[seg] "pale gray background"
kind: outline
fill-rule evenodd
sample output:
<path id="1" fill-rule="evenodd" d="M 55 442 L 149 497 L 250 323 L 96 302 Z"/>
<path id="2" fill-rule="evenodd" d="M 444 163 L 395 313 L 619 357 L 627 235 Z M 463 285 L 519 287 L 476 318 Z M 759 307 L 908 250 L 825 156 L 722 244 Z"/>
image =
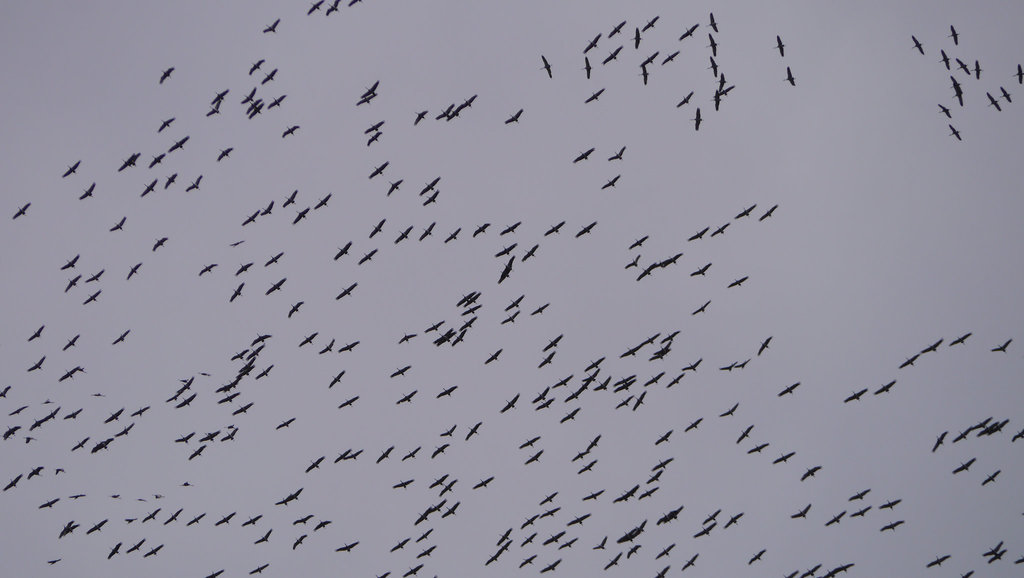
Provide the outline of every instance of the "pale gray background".
<path id="1" fill-rule="evenodd" d="M 2 170 L 0 390 L 1 426 L 24 428 L 0 446 L 0 483 L 44 465 L 42 475 L 0 495 L 0 561 L 9 576 L 238 576 L 269 562 L 265 575 L 399 576 L 422 561 L 421 576 L 502 576 L 534 572 L 562 557 L 556 575 L 596 575 L 621 548 L 590 549 L 648 519 L 640 551 L 606 575 L 651 576 L 701 553 L 689 576 L 774 576 L 854 562 L 851 576 L 1018 575 L 1023 552 L 1020 429 L 1023 307 L 1020 86 L 1012 75 L 1024 57 L 1019 2 L 695 3 L 635 2 L 364 2 L 326 17 L 305 2 L 9 2 L 0 19 L 0 166 Z M 422 331 L 435 322 L 460 326 L 459 297 L 480 290 L 479 319 L 462 344 L 437 348 Z M 261 333 L 273 334 L 235 403 L 215 403 L 241 363 L 228 360 Z M 565 404 L 590 362 L 606 355 L 601 377 L 638 375 L 629 393 L 589 392 Z M 441 499 L 428 483 L 446 473 L 459 480 L 447 500 L 461 503 L 455 516 L 412 526 L 417 514 Z M 707 34 L 710 9 L 719 23 L 717 62 L 734 88 L 715 113 Z M 966 107 L 957 106 L 938 49 L 984 69 L 980 80 L 953 71 L 964 87 Z M 281 107 L 247 120 L 239 100 L 274 67 L 278 76 L 257 91 L 266 101 L 288 93 Z M 680 332 L 666 360 L 648 363 L 651 345 L 633 359 L 618 355 L 656 333 Z M 949 444 L 957 433 L 988 417 L 1011 420 L 1001 434 Z M 235 441 L 211 443 L 201 458 L 187 461 L 200 436 L 237 425 Z M 622 270 L 639 253 L 641 267 L 682 252 L 678 262 L 637 283 L 638 269 Z M 536 413 L 529 403 L 542 389 L 574 374 L 550 408 Z M 191 375 L 197 399 L 184 410 L 164 402 Z M 638 411 L 613 408 L 663 370 Z M 518 529 L 555 490 L 559 514 Z M 661 487 L 648 500 L 611 503 L 636 483 Z M 492 255 L 517 241 L 511 279 L 495 284 L 505 261 Z M 851 519 L 850 495 L 869 487 L 867 516 Z M 352 353 L 316 355 L 330 339 L 361 342 Z M 483 565 L 508 527 L 515 542 L 496 564 Z M 529 467 L 519 444 L 536 435 L 545 454 Z M 450 123 L 433 117 L 476 93 L 476 102 Z M 423 208 L 419 189 L 440 175 L 438 203 Z M 552 365 L 537 370 L 544 344 L 564 333 Z M 570 550 L 539 544 L 562 529 L 578 540 Z M 102 270 L 102 280 L 63 291 L 71 275 Z M 583 48 L 599 32 L 590 81 L 583 75 Z M 1002 85 L 1016 98 L 999 113 L 986 102 Z M 134 421 L 134 430 L 95 455 L 87 450 Z M 330 204 L 293 227 L 294 216 L 330 192 Z M 148 161 L 187 134 L 189 142 L 150 171 Z M 501 325 L 509 301 L 526 294 L 516 323 Z M 946 342 L 905 370 L 899 364 L 941 337 Z M 707 538 L 691 538 L 717 508 L 720 525 Z M 1002 539 L 1009 552 L 991 566 L 981 554 Z M 728 223 L 726 234 L 689 243 L 691 234 Z M 674 457 L 658 484 L 645 484 L 655 463 Z M 704 363 L 670 390 L 664 385 L 697 358 Z M 244 218 L 274 200 L 274 213 L 242 228 Z M 382 137 L 368 148 L 363 130 L 383 119 Z M 220 115 L 205 117 L 211 98 L 227 88 Z M 331 462 L 346 447 L 365 450 L 357 461 Z M 634 51 L 632 31 L 660 15 Z M 377 79 L 379 96 L 369 105 L 354 104 Z M 646 87 L 637 65 L 657 49 Z M 658 517 L 681 504 L 679 520 L 656 528 Z M 59 406 L 57 419 L 29 433 L 29 425 Z M 570 462 L 599 433 L 602 440 L 585 460 Z M 285 508 L 273 504 L 301 486 L 301 498 Z M 142 153 L 137 167 L 115 170 L 132 152 Z M 71 519 L 83 526 L 59 541 L 58 532 Z M 717 368 L 752 357 L 745 370 L 725 372 Z M 934 438 L 948 429 L 947 445 L 930 454 Z M 865 386 L 871 389 L 857 404 L 842 400 Z M 952 559 L 926 572 L 925 564 L 944 553 Z M 870 393 L 893 378 L 898 382 L 887 395 Z M 892 534 L 878 529 L 900 518 L 907 522 Z M 366 178 L 384 160 L 391 163 L 381 178 Z M 333 297 L 355 281 L 359 287 L 340 302 Z M 974 334 L 962 347 L 946 345 L 967 331 Z M 784 59 L 773 49 L 777 33 L 787 45 Z M 967 473 L 950 473 L 969 458 L 978 459 Z M 844 509 L 849 513 L 837 527 L 823 524 Z M 138 197 L 152 178 L 160 178 L 155 193 Z M 387 198 L 388 182 L 402 178 L 402 189 Z M 797 453 L 786 465 L 770 462 L 789 450 Z M 337 262 L 331 257 L 350 240 L 351 252 Z M 541 54 L 553 64 L 553 80 L 541 69 Z M 806 521 L 788 516 L 812 502 Z M 800 483 L 802 472 L 821 464 L 817 476 Z M 616 39 L 606 35 L 622 19 L 628 23 Z M 739 524 L 723 530 L 727 517 L 743 511 Z M 447 440 L 452 446 L 435 460 L 429 454 Z M 62 180 L 64 169 L 81 158 L 77 173 Z M 76 364 L 87 373 L 58 382 Z M 1012 337 L 1007 354 L 988 351 Z M 619 60 L 599 64 L 620 43 Z M 706 278 L 688 273 L 712 261 Z M 798 380 L 794 397 L 775 394 Z M 517 409 L 498 412 L 518 392 Z M 732 218 L 756 202 L 750 219 Z M 80 253 L 74 272 L 59 268 Z M 623 161 L 604 160 L 626 145 Z M 260 32 L 279 17 L 277 34 Z M 593 146 L 588 162 L 570 161 Z M 710 298 L 706 315 L 689 314 Z M 252 543 L 273 527 L 269 544 Z M 542 234 L 564 219 L 560 235 Z M 412 404 L 394 403 L 415 388 Z M 692 130 L 696 105 L 705 121 Z M 297 188 L 296 206 L 280 205 Z M 201 190 L 184 191 L 202 173 Z M 313 346 L 295 346 L 316 330 Z M 411 224 L 410 240 L 392 243 Z M 281 292 L 263 293 L 284 276 Z M 892 513 L 877 507 L 902 498 Z M 523 107 L 519 124 L 503 122 Z M 188 445 L 172 440 L 196 430 Z M 242 280 L 243 297 L 227 303 Z M 383 233 L 366 238 L 382 217 Z M 573 235 L 595 220 L 590 236 Z M 575 472 L 596 457 L 592 473 Z M 107 230 L 126 215 L 124 231 Z M 497 234 L 519 220 L 515 235 Z M 77 200 L 93 181 L 93 198 Z M 738 401 L 734 417 L 717 417 Z M 753 423 L 750 440 L 734 440 Z M 670 557 L 653 557 L 675 541 Z M 124 406 L 120 421 L 102 421 Z M 302 473 L 320 455 L 321 469 Z M 313 513 L 307 528 L 291 523 Z M 349 554 L 334 548 L 359 540 Z M 693 38 L 676 39 L 698 22 Z M 42 370 L 25 373 L 44 354 Z M 373 463 L 392 444 L 391 459 Z M 575 421 L 557 423 L 578 406 Z M 433 236 L 416 240 L 436 220 Z M 519 260 L 537 242 L 535 258 Z M 671 442 L 653 446 L 671 428 Z"/>

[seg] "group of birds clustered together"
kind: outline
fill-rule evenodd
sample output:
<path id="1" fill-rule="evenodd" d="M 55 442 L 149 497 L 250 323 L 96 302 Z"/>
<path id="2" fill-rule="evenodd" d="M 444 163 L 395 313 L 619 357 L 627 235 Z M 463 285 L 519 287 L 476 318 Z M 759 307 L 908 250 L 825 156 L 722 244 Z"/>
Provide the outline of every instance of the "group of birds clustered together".
<path id="1" fill-rule="evenodd" d="M 980 81 L 983 69 L 978 59 L 974 60 L 973 67 L 954 53 L 952 57 L 946 52 L 946 48 L 939 49 L 940 61 L 944 66 L 946 71 L 951 73 L 949 77 L 951 83 L 950 87 L 953 91 L 953 97 L 960 108 L 965 107 L 964 91 L 963 86 L 956 76 L 960 74 L 967 80 Z M 1003 106 L 1012 103 L 1012 96 L 1005 87 L 1000 85 L 997 91 L 993 89 L 985 92 L 989 107 L 1001 112 Z M 955 27 L 951 24 L 949 37 L 952 41 L 953 45 L 951 52 L 959 48 L 959 35 Z M 1019 84 L 1024 84 L 1024 67 L 1019 63 L 1013 76 Z M 913 48 L 917 50 L 921 55 L 925 55 L 924 46 L 918 38 L 912 35 Z M 962 141 L 960 130 L 949 122 L 950 136 Z M 948 119 L 952 119 L 951 108 L 939 103 L 940 112 Z M 1001 101 L 1005 101 L 1005 105 L 1001 105 Z"/>
<path id="2" fill-rule="evenodd" d="M 678 574 L 700 564 L 700 538 L 729 531 L 744 519 L 744 511 L 724 512 L 722 507 L 698 516 L 682 531 L 684 505 L 665 501 L 659 515 L 649 518 L 638 514 L 634 523 L 614 528 L 599 507 L 659 499 L 660 479 L 676 459 L 662 459 L 623 491 L 600 487 L 576 496 L 574 491 L 556 491 L 540 498 L 536 511 L 525 513 L 522 523 L 503 521 L 494 550 L 480 560 L 481 567 L 509 572 L 533 568 L 542 573 L 570 570 L 573 556 L 605 556 L 604 571 L 617 567 L 632 573 L 631 561 L 645 556 L 656 561 L 658 577 Z M 59 438 L 71 433 L 55 424 L 82 423 L 88 433 L 66 449 L 73 453 L 114 452 L 149 411 L 185 411 L 194 404 L 213 404 L 240 424 L 186 433 L 166 442 L 174 448 L 188 448 L 180 457 L 185 464 L 197 462 L 231 441 L 246 427 L 283 430 L 302 418 L 284 416 L 273 424 L 250 423 L 254 401 L 245 399 L 256 381 L 269 377 L 275 364 L 265 362 L 272 334 L 261 334 L 232 356 L 234 375 L 217 386 L 215 376 L 207 373 L 182 379 L 172 395 L 131 411 L 114 402 L 105 418 L 95 418 L 81 408 L 45 407 L 54 403 L 33 401 L 7 412 L 3 441 L 45 442 L 60 428 Z M 185 525 L 230 526 L 238 514 L 239 530 L 251 532 L 257 555 L 264 544 L 276 542 L 295 552 L 331 531 L 332 520 L 308 514 L 287 521 L 284 506 L 301 502 L 305 484 L 244 514 L 234 511 L 217 514 L 189 510 L 189 506 L 131 506 L 129 517 L 122 520 L 74 520 L 74 502 L 95 497 L 78 494 L 48 497 L 37 507 L 66 518 L 53 528 L 54 553 L 67 541 L 96 539 L 91 535 L 115 533 L 103 554 L 108 560 L 120 556 L 152 557 L 170 553 L 175 546 L 150 538 L 152 526 Z M 556 414 L 555 404 L 569 408 L 553 418 L 554 428 L 573 421 L 590 404 L 606 403 L 610 396 L 616 410 L 637 412 L 652 397 L 678 386 L 685 377 L 703 369 L 702 358 L 691 359 L 677 372 L 662 370 L 647 379 L 613 372 L 616 361 L 623 363 L 646 356 L 652 364 L 669 359 L 678 330 L 651 335 L 617 354 L 603 356 L 581 368 L 579 377 L 572 374 L 531 392 L 521 391 L 493 410 L 497 416 L 521 410 L 529 397 L 532 411 Z M 363 544 L 355 538 L 333 546 L 340 553 L 369 548 L 401 558 L 402 568 L 390 570 L 391 561 L 383 561 L 380 577 L 393 575 L 407 577 L 430 571 L 430 557 L 441 545 L 431 536 L 435 526 L 448 524 L 468 495 L 485 491 L 496 476 L 485 476 L 468 488 L 450 471 L 428 483 L 415 477 L 402 479 L 390 486 L 396 491 L 423 486 L 436 497 L 409 515 L 408 525 L 396 529 L 394 544 Z M 356 462 L 365 450 L 374 454 L 362 459 L 372 467 L 387 460 L 443 460 L 448 451 L 480 434 L 485 421 L 464 425 L 465 434 L 456 424 L 440 432 L 440 439 L 396 451 L 395 443 L 378 448 L 347 448 L 331 459 L 328 455 L 313 456 L 303 474 L 310 474 L 326 463 Z M 468 337 L 479 317 L 484 291 L 473 291 L 458 298 L 453 316 L 399 336 L 398 344 L 430 339 L 435 347 L 456 347 Z M 867 503 L 871 489 L 859 489 L 843 504 L 817 505 L 813 510 L 832 509 L 816 522 L 827 528 L 847 519 L 884 515 L 876 523 L 875 532 L 898 532 L 905 521 L 899 517 L 900 498 L 885 499 L 876 504 Z M 125 283 L 140 273 L 142 262 L 132 264 L 123 271 L 83 271 L 78 262 L 97 262 L 99 255 L 76 255 L 59 268 L 70 276 L 63 293 L 82 292 L 82 305 L 100 307 L 103 282 Z M 247 118 L 254 119 L 284 105 L 286 95 L 268 96 L 264 93 L 279 71 L 260 59 L 247 71 L 258 83 L 239 101 Z M 732 89 L 716 61 L 718 25 L 712 13 L 705 22 L 686 27 L 678 40 L 684 43 L 702 26 L 708 28 L 709 67 L 714 75 L 713 99 L 715 111 Z M 594 69 L 590 58 L 601 43 L 612 42 L 615 46 L 595 62 L 604 67 L 617 60 L 625 45 L 617 42 L 628 35 L 624 21 L 588 41 L 583 51 L 584 73 L 589 80 Z M 69 338 L 57 354 L 48 350 L 25 365 L 32 376 L 44 374 L 60 383 L 90 375 L 82 364 L 53 373 L 47 359 L 68 353 L 83 335 Z M 62 466 L 51 465 L 13 474 L 0 495 L 0 500 L 28 499 L 35 477 L 70 475 Z M 517 254 L 518 243 L 512 242 L 493 255 L 502 262 L 492 282 L 501 285 L 536 255 L 541 243 Z M 750 221 L 765 222 L 779 205 L 757 211 L 752 204 L 721 225 L 704 227 L 688 237 L 687 243 L 723 235 L 732 223 Z M 297 346 L 319 354 L 355 352 L 360 340 L 339 344 L 317 331 L 304 336 Z M 818 562 L 786 574 L 787 578 L 832 577 L 852 569 L 855 561 L 842 560 L 829 563 Z M 567 462 L 579 477 L 594 471 L 600 459 L 594 457 L 603 435 L 596 435 Z M 974 437 L 997 436 L 1010 420 L 989 418 L 963 428 L 951 443 Z M 512 444 L 525 467 L 547 458 L 541 436 L 531 436 Z M 641 264 L 639 253 L 624 269 L 635 269 L 637 282 L 677 263 L 682 252 Z M 524 294 L 503 307 L 501 325 L 514 323 L 523 311 L 530 311 L 524 318 L 543 314 L 550 302 L 522 310 Z M 655 51 L 640 62 L 640 74 L 645 85 L 653 68 L 670 64 L 681 51 Z M 169 148 L 152 156 L 146 171 L 165 167 L 190 141 L 187 135 L 172 140 Z M 752 440 L 754 424 L 737 427 L 735 443 L 747 454 L 759 454 L 771 444 Z M 773 338 L 768 336 L 747 359 L 738 359 L 713 369 L 717 371 L 740 371 L 754 358 L 766 355 Z M 433 117 L 437 121 L 452 121 L 475 103 L 476 94 L 459 104 L 452 103 Z M 438 202 L 441 176 L 427 180 L 418 194 L 424 207 Z M 630 43 L 635 53 L 658 21 L 658 16 L 634 28 Z M 541 347 L 539 368 L 553 364 L 563 333 Z M 244 228 L 275 213 L 275 202 L 248 213 L 237 224 Z M 605 526 L 600 540 L 591 544 L 578 544 L 580 528 L 596 524 Z M 329 194 L 297 211 L 292 226 L 329 205 Z M 370 388 L 337 398 L 339 410 L 356 406 L 364 396 L 381 395 Z M 945 340 L 940 339 L 907 359 L 897 370 L 905 370 L 923 356 L 938 353 Z M 827 465 L 811 464 L 792 477 L 796 483 L 809 483 Z M 221 90 L 212 98 L 207 118 L 223 113 L 229 90 Z M 286 275 L 258 289 L 265 296 L 288 291 Z M 356 106 L 368 105 L 378 96 L 379 80 L 354 99 Z M 32 398 L 25 388 L 8 385 L 0 391 L 0 398 Z M 1002 541 L 981 556 L 990 564 L 1001 559 L 1007 551 Z M 366 128 L 367 147 L 378 143 L 385 120 Z M 308 9 L 309 16 L 323 10 L 327 16 L 338 10 L 339 1 L 327 5 L 321 0 Z M 796 508 L 790 517 L 797 521 L 813 519 L 811 502 Z M 419 390 L 413 388 L 393 401 L 398 406 L 415 403 Z M 123 161 L 117 172 L 133 170 L 143 154 L 136 152 Z M 439 400 L 458 396 L 458 385 L 449 385 L 432 395 Z M 685 558 L 673 564 L 671 554 L 681 540 L 688 540 Z M 76 161 L 62 175 L 71 182 L 80 176 L 83 161 Z M 224 300 L 233 303 L 249 290 L 242 280 Z M 671 443 L 674 428 L 649 441 L 654 448 Z M 766 464 L 782 467 L 797 454 L 787 450 Z M 572 233 L 577 240 L 595 229 L 597 222 L 582 223 Z M 491 223 L 483 223 L 464 235 L 474 239 L 487 235 Z M 141 198 L 157 191 L 161 178 L 146 179 Z M 392 246 L 411 238 L 412 226 L 398 228 Z M 356 294 L 358 281 L 340 288 L 336 301 Z M 779 398 L 798 395 L 799 381 L 774 393 Z M 217 275 L 219 263 L 202 263 L 198 276 Z M 856 403 L 870 391 L 865 387 L 836 402 Z M 300 203 L 298 190 L 285 196 L 278 210 Z M 721 419 L 736 419 L 740 401 L 716 415 Z M 363 254 L 353 268 L 364 266 L 378 254 L 376 246 Z M 477 362 L 487 365 L 501 362 L 502 347 Z M 286 318 L 301 315 L 305 300 L 297 300 L 288 308 Z M 413 366 L 405 364 L 390 372 L 389 378 L 400 381 Z M 48 331 L 44 323 L 27 340 L 45 343 Z M 333 262 L 345 259 L 354 244 L 350 241 L 333 254 Z M 256 262 L 249 260 L 232 272 L 235 278 L 247 275 Z M 329 391 L 342 383 L 346 372 L 341 369 L 325 385 Z M 521 108 L 503 121 L 506 126 L 526 121 Z M 386 217 L 368 229 L 371 241 L 384 231 Z M 390 163 L 386 161 L 371 168 L 370 181 L 384 174 Z M 706 277 L 711 262 L 694 267 L 689 278 Z M 498 238 L 516 235 L 520 221 L 501 228 Z M 546 56 L 540 58 L 545 76 L 553 79 L 556 71 Z M 542 240 L 561 233 L 563 220 L 546 228 Z M 952 556 L 945 553 L 921 564 L 928 568 L 940 565 Z M 14 213 L 14 219 L 32 219 L 27 202 Z M 723 291 L 740 287 L 749 277 L 741 276 L 722 286 Z M 872 392 L 875 397 L 890 392 L 896 382 L 895 378 Z M 697 429 L 705 419 L 701 416 L 689 423 L 677 437 Z M 163 177 L 162 191 L 176 184 L 177 171 Z M 265 270 L 282 260 L 283 251 L 260 263 Z M 967 345 L 970 333 L 951 339 L 947 347 Z M 271 562 L 261 561 L 248 574 L 272 571 Z M 233 148 L 228 146 L 215 155 L 217 164 L 228 160 Z M 983 476 L 982 486 L 997 482 L 999 468 Z M 156 253 L 169 241 L 168 237 L 155 238 L 150 252 Z M 588 161 L 594 147 L 573 157 L 572 164 Z M 760 562 L 768 549 L 750 553 L 748 565 Z M 967 473 L 975 458 L 956 466 L 952 474 Z M 160 84 L 173 81 L 174 68 L 165 69 L 159 79 Z M 115 336 L 113 347 L 130 339 L 130 328 Z M 951 76 L 956 97 L 963 106 L 963 93 L 959 81 Z M 280 137 L 295 136 L 301 127 L 287 124 Z M 417 111 L 410 120 L 415 126 L 428 117 L 428 111 Z M 112 232 L 123 231 L 128 218 L 122 217 L 108 229 Z M 455 242 L 463 230 L 459 226 L 444 238 L 444 243 Z M 83 202 L 95 193 L 95 181 L 79 195 Z M 418 238 L 422 242 L 433 233 L 436 222 L 423 229 Z M 624 146 L 608 158 L 608 162 L 622 161 L 626 150 Z M 174 117 L 161 121 L 158 133 L 174 127 Z M 402 178 L 388 184 L 387 197 L 400 189 Z M 994 352 L 1006 352 L 1012 338 L 990 348 Z M 780 57 L 785 57 L 784 41 L 777 35 L 775 44 Z M 697 106 L 692 125 L 699 130 L 703 118 Z M 647 236 L 632 242 L 628 250 L 642 249 Z M 710 298 L 690 314 L 707 314 Z M 937 452 L 949 433 L 942 432 L 931 451 Z M 277 33 L 280 19 L 263 29 L 266 34 Z M 784 81 L 796 86 L 793 72 L 787 66 Z M 184 191 L 200 190 L 201 174 Z M 603 87 L 586 99 L 586 104 L 600 99 Z M 969 65 L 956 58 L 960 70 L 970 75 Z M 620 176 L 613 177 L 601 189 L 614 188 Z M 676 106 L 685 106 L 694 94 L 690 92 Z M 999 100 L 988 93 L 990 105 L 999 108 Z M 187 501 L 187 494 L 174 489 L 176 498 Z M 226 569 L 211 569 L 210 578 L 224 573 Z M 52 566 L 61 563 L 60 554 L 48 561 Z M 974 76 L 980 78 L 981 67 L 975 61 Z M 1014 442 L 1024 437 L 1024 429 L 1012 437 Z M 949 69 L 951 59 L 942 51 L 943 60 Z M 1000 86 L 1003 98 L 1010 103 L 1010 95 Z M 647 554 L 640 553 L 642 546 L 655 549 Z M 958 43 L 956 31 L 952 30 L 953 45 Z M 115 391 L 103 394 L 113 401 Z M 951 110 L 939 105 L 948 117 Z M 924 51 L 915 37 L 916 49 Z"/>

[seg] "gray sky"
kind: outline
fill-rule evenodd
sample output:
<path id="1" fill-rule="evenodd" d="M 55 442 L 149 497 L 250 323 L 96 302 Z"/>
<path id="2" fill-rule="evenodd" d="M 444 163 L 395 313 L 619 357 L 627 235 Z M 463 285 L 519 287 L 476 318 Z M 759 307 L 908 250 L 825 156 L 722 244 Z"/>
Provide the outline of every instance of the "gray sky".
<path id="1" fill-rule="evenodd" d="M 373 1 L 305 14 L 313 3 L 232 2 L 13 4 L 0 20 L 2 208 L 0 297 L 5 304 L 0 342 L 0 425 L 12 435 L 0 444 L 0 483 L 21 479 L 0 495 L 0 558 L 11 575 L 239 576 L 268 563 L 264 575 L 400 576 L 422 563 L 418 576 L 503 576 L 534 573 L 560 559 L 555 575 L 674 576 L 698 553 L 686 576 L 784 576 L 853 563 L 850 576 L 1013 575 L 1024 549 L 1020 423 L 1024 278 L 1017 253 L 1024 241 L 1019 190 L 1021 5 L 991 2 L 982 9 L 953 2 L 678 5 L 657 2 L 395 3 Z M 271 334 L 230 402 L 219 392 L 245 364 L 231 357 Z M 255 86 L 258 99 L 287 98 L 250 120 L 241 101 Z M 728 91 L 716 112 L 709 32 Z M 647 520 L 632 557 L 616 539 Z M 989 417 L 1002 431 L 952 439 Z M 432 341 L 476 317 L 459 344 Z M 569 398 L 601 357 L 600 373 L 576 399 Z M 436 116 L 476 95 L 473 104 L 448 121 Z M 459 299 L 478 290 L 480 309 L 467 314 Z M 939 49 L 972 69 L 946 71 Z M 1002 540 L 1007 554 L 990 564 L 983 554 Z M 680 255 L 674 263 L 636 280 L 648 265 Z M 508 528 L 513 544 L 486 567 Z M 419 191 L 437 177 L 435 204 Z M 207 117 L 214 96 L 227 89 L 218 113 Z M 632 35 L 657 16 L 636 50 Z M 663 359 L 647 360 L 677 330 Z M 956 103 L 950 75 L 963 87 L 964 107 Z M 681 505 L 677 520 L 658 526 L 658 518 Z M 356 106 L 362 94 L 379 80 L 372 102 Z M 417 525 L 420 513 L 443 500 L 446 505 Z M 220 431 L 195 460 L 200 437 Z M 655 53 L 646 86 L 639 64 Z M 334 462 L 347 449 L 364 451 L 357 459 Z M 509 279 L 497 283 L 509 256 L 514 258 Z M 636 383 L 615 393 L 616 383 L 635 374 Z M 450 492 L 429 484 L 447 474 Z M 656 335 L 634 357 L 619 356 Z M 271 213 L 241 224 L 273 201 Z M 383 120 L 377 142 L 365 131 Z M 671 458 L 656 482 L 651 468 Z M 302 487 L 297 501 L 274 505 Z M 167 401 L 192 376 L 191 389 Z M 136 166 L 117 170 L 135 152 Z"/>

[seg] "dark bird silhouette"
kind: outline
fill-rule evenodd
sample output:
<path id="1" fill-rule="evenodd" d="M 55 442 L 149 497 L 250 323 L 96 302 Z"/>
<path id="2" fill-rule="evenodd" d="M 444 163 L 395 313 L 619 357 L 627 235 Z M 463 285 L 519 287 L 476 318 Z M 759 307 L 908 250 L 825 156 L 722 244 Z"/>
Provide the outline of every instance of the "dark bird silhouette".
<path id="1" fill-rule="evenodd" d="M 868 391 L 867 387 L 852 394 L 845 399 L 844 398 L 844 403 L 846 403 L 859 400 L 863 394 Z"/>
<path id="2" fill-rule="evenodd" d="M 583 227 L 574 237 L 578 238 L 586 234 L 590 233 L 592 229 L 597 225 L 597 220 Z"/>
<path id="3" fill-rule="evenodd" d="M 874 395 L 879 395 L 890 391 L 892 387 L 896 382 L 896 380 L 893 380 L 883 385 L 877 390 L 874 393 Z"/>
<path id="4" fill-rule="evenodd" d="M 622 49 L 624 47 L 620 45 L 619 47 L 610 52 L 608 56 L 602 61 L 602 65 L 606 65 L 613 60 L 615 60 Z"/>
<path id="5" fill-rule="evenodd" d="M 878 507 L 880 509 L 892 509 L 903 500 L 899 499 L 900 500 L 890 500 Z"/>
<path id="6" fill-rule="evenodd" d="M 265 293 L 265 295 L 269 295 L 274 292 L 280 290 L 283 285 L 288 278 L 282 278 L 282 279 L 273 284 Z"/>
<path id="7" fill-rule="evenodd" d="M 589 158 L 590 154 L 594 152 L 595 148 L 593 147 L 581 153 L 572 161 L 574 164 Z"/>
<path id="8" fill-rule="evenodd" d="M 31 204 L 31 202 L 29 202 L 19 208 L 12 218 L 12 220 L 20 217 L 25 215 L 27 211 Z"/>
<path id="9" fill-rule="evenodd" d="M 951 70 L 950 60 L 948 56 L 944 50 L 940 49 L 941 62 L 943 63 L 947 70 L 947 71 Z"/>
<path id="10" fill-rule="evenodd" d="M 83 193 L 79 198 L 79 200 L 83 200 L 86 198 L 93 196 L 93 191 L 95 190 L 96 184 L 94 181 Z"/>
<path id="11" fill-rule="evenodd" d="M 1012 338 L 1007 340 L 1002 344 L 991 349 L 992 352 L 1006 352 L 1008 346 L 1013 340 Z"/>
<path id="12" fill-rule="evenodd" d="M 512 398 L 512 400 L 506 402 L 506 405 L 501 409 L 499 413 L 504 413 L 509 410 L 514 408 L 516 403 L 521 395 L 518 394 Z"/>
<path id="13" fill-rule="evenodd" d="M 297 500 L 299 496 L 304 488 L 300 488 L 276 503 L 275 505 L 288 505 L 292 501 Z"/>
<path id="14" fill-rule="evenodd" d="M 1001 107 L 997 99 L 993 97 L 990 93 L 986 92 L 986 95 L 989 101 L 989 106 L 995 107 L 997 111 L 1002 111 Z"/>
<path id="15" fill-rule="evenodd" d="M 81 160 L 77 160 L 74 164 L 69 166 L 65 172 L 63 173 L 62 178 L 65 178 L 76 172 L 81 163 Z"/>
<path id="16" fill-rule="evenodd" d="M 826 527 L 836 524 L 840 523 L 841 519 L 846 514 L 846 510 L 844 510 L 838 514 L 834 516 L 827 522 L 825 524 Z"/>
<path id="17" fill-rule="evenodd" d="M 914 44 L 914 48 L 918 50 L 921 55 L 925 54 L 924 53 L 923 47 L 916 37 L 912 35 L 912 40 Z"/>
<path id="18" fill-rule="evenodd" d="M 984 479 L 981 485 L 984 486 L 995 481 L 996 477 L 1001 473 L 1001 470 L 997 470 Z"/>
<path id="19" fill-rule="evenodd" d="M 955 474 L 969 470 L 970 466 L 976 461 L 976 458 L 972 458 L 966 462 L 961 463 L 961 465 L 954 469 L 952 473 Z"/>
<path id="20" fill-rule="evenodd" d="M 963 93 L 962 88 L 958 81 L 953 76 L 949 76 L 952 82 L 952 87 L 954 90 L 954 95 L 957 99 L 960 106 L 962 107 L 964 106 Z"/>
<path id="21" fill-rule="evenodd" d="M 811 503 L 796 513 L 790 516 L 794 519 L 801 518 L 805 518 L 807 514 L 811 508 Z"/>

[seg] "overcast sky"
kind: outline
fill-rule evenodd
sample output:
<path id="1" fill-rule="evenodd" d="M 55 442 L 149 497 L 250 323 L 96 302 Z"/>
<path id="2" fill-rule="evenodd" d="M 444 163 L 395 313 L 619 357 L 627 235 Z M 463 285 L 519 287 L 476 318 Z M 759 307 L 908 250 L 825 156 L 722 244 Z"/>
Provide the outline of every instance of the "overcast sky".
<path id="1" fill-rule="evenodd" d="M 848 576 L 1016 576 L 1024 550 L 1021 419 L 1024 331 L 1020 165 L 1024 6 L 1014 2 L 791 3 L 539 2 L 360 2 L 353 6 L 291 2 L 229 0 L 221 2 L 13 3 L 0 19 L 0 172 L 0 297 L 4 304 L 0 340 L 0 484 L 0 559 L 11 576 L 242 576 L 264 565 L 269 576 L 403 576 L 491 576 L 530 575 L 560 560 L 553 575 L 655 576 L 660 571 L 711 576 L 818 576 L 849 563 Z M 244 101 L 253 88 L 264 107 L 250 119 Z M 1007 553 L 996 561 L 982 555 L 1001 542 Z M 627 543 L 616 540 L 646 521 L 643 532 Z"/>

